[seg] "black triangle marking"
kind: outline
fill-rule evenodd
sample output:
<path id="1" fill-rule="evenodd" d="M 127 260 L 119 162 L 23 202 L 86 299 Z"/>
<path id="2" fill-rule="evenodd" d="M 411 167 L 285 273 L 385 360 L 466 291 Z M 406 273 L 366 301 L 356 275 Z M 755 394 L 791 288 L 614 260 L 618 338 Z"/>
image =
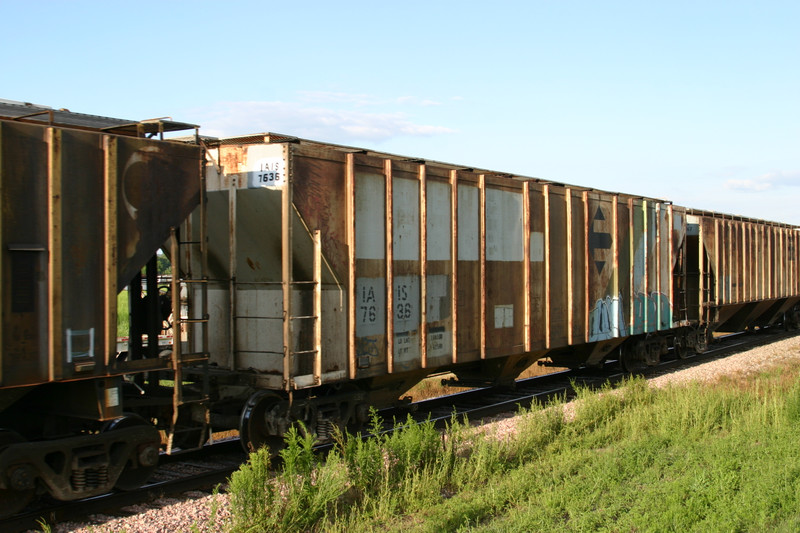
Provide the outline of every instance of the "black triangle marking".
<path id="1" fill-rule="evenodd" d="M 598 207 L 596 213 L 594 217 L 594 220 L 606 220 L 604 216 L 600 207 Z"/>
<path id="2" fill-rule="evenodd" d="M 606 263 L 605 261 L 595 261 L 595 264 L 597 268 L 598 272 L 598 274 L 600 274 L 604 268 L 604 267 Z"/>

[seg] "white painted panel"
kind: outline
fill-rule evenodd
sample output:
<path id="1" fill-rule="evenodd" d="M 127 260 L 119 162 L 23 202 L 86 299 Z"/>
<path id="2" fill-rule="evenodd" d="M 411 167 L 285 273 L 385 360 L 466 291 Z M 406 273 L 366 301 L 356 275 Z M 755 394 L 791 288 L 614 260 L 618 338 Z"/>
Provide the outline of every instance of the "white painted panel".
<path id="1" fill-rule="evenodd" d="M 429 329 L 427 340 L 427 356 L 430 359 L 446 356 L 452 354 L 452 333 L 444 327 L 438 327 Z"/>
<path id="2" fill-rule="evenodd" d="M 420 221 L 419 204 L 420 200 L 419 181 L 401 178 L 393 178 L 392 200 L 393 222 L 393 260 L 419 261 L 420 257 Z"/>
<path id="3" fill-rule="evenodd" d="M 427 257 L 428 261 L 450 260 L 451 244 L 451 230 L 450 225 L 451 221 L 450 190 L 449 184 L 435 181 L 427 181 L 427 206 L 426 210 L 427 218 L 426 230 L 427 234 Z"/>
<path id="4" fill-rule="evenodd" d="M 450 276 L 446 275 L 427 275 L 427 291 L 426 318 L 429 323 L 436 322 L 450 317 L 451 312 L 450 293 Z"/>
<path id="5" fill-rule="evenodd" d="M 458 185 L 458 260 L 465 261 L 477 261 L 480 259 L 479 246 L 480 237 L 479 224 L 480 216 L 479 193 L 477 187 L 465 185 Z"/>
<path id="6" fill-rule="evenodd" d="M 324 287 L 322 293 L 322 322 L 321 320 L 323 342 L 322 347 L 322 361 L 323 383 L 340 379 L 337 375 L 338 370 L 347 368 L 347 325 L 346 307 L 344 295 L 338 288 L 330 288 Z"/>
<path id="7" fill-rule="evenodd" d="M 420 277 L 415 275 L 409 276 L 396 276 L 394 281 L 394 357 L 397 364 L 409 363 L 421 359 L 419 331 L 421 319 L 420 306 Z"/>
<path id="8" fill-rule="evenodd" d="M 420 324 L 420 277 L 416 275 L 409 276 L 395 276 L 394 281 L 394 326 L 395 332 L 404 332 L 418 329 Z"/>
<path id="9" fill-rule="evenodd" d="M 208 337 L 209 341 L 208 348 L 210 353 L 209 362 L 215 364 L 219 367 L 225 369 L 231 369 L 231 362 L 229 344 L 229 329 L 230 301 L 228 288 L 222 289 L 209 287 L 207 293 L 208 297 L 209 331 Z M 202 328 L 194 328 L 196 342 L 202 347 Z M 198 302 L 200 298 L 200 289 L 197 284 L 193 284 L 193 293 Z"/>
<path id="10" fill-rule="evenodd" d="M 385 288 L 385 278 L 356 278 L 356 337 L 364 337 L 385 334 L 385 311 L 386 307 Z"/>
<path id="11" fill-rule="evenodd" d="M 287 168 L 283 145 L 255 144 L 246 147 L 242 162 L 240 162 L 238 172 L 246 176 L 247 188 L 281 188 L 286 184 Z"/>
<path id="12" fill-rule="evenodd" d="M 530 237 L 530 258 L 531 262 L 544 262 L 544 234 L 541 232 L 531 232 Z"/>
<path id="13" fill-rule="evenodd" d="M 271 354 L 258 354 L 260 362 L 255 368 L 261 371 L 278 372 L 283 372 L 283 323 L 281 318 L 283 313 L 283 295 L 281 289 L 259 289 L 245 285 L 236 290 L 236 314 L 239 318 L 235 319 L 236 333 L 235 349 L 239 352 L 275 352 Z"/>
<path id="14" fill-rule="evenodd" d="M 364 174 L 358 173 L 355 179 L 355 217 L 356 245 L 355 254 L 357 259 L 385 259 L 385 180 L 383 176 L 374 174 Z"/>
<path id="15" fill-rule="evenodd" d="M 486 193 L 486 260 L 491 261 L 506 261 L 510 262 L 523 260 L 522 195 L 511 191 L 487 188 Z"/>

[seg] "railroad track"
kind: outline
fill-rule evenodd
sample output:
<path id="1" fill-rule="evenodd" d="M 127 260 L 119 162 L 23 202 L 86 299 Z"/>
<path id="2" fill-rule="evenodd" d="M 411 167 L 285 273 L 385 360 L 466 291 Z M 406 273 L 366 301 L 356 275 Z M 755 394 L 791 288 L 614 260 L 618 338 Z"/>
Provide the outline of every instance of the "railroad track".
<path id="1" fill-rule="evenodd" d="M 382 410 L 381 414 L 385 419 L 402 421 L 411 413 L 413 420 L 422 421 L 429 418 L 439 427 L 443 427 L 454 416 L 467 418 L 474 421 L 483 418 L 516 411 L 531 406 L 534 402 L 545 403 L 554 398 L 575 397 L 575 387 L 599 388 L 609 384 L 616 384 L 629 374 L 621 371 L 617 361 L 607 361 L 601 369 L 586 369 L 568 370 L 515 381 L 514 388 L 492 387 L 478 388 L 453 394 L 416 402 L 405 408 Z M 713 360 L 741 351 L 772 343 L 799 334 L 773 328 L 760 330 L 755 333 L 737 333 L 719 337 L 708 351 L 681 359 L 669 354 L 657 365 L 647 369 L 644 375 L 649 378 Z"/>
<path id="2" fill-rule="evenodd" d="M 0 521 L 0 531 L 41 530 L 41 523 L 53 524 L 66 521 L 82 521 L 89 515 L 143 503 L 165 495 L 176 494 L 192 490 L 210 490 L 230 477 L 247 458 L 236 438 L 205 447 L 201 452 L 163 457 L 162 463 L 145 486 L 133 491 L 118 492 L 73 502 L 41 503 L 9 519 Z M 557 372 L 516 381 L 514 388 L 491 387 L 479 388 L 417 402 L 402 408 L 386 409 L 379 412 L 389 430 L 395 421 L 402 422 L 410 415 L 418 422 L 430 420 L 438 427 L 442 427 L 454 417 L 465 417 L 473 421 L 506 413 L 513 413 L 536 402 L 543 403 L 555 398 L 569 398 L 575 395 L 575 386 L 596 388 L 620 382 L 626 375 L 615 361 L 610 361 L 601 369 L 582 369 Z M 657 376 L 794 336 L 799 333 L 778 331 L 771 329 L 752 334 L 734 334 L 719 338 L 707 352 L 680 359 L 668 356 L 658 365 L 647 370 L 647 377 Z M 323 453 L 330 446 L 318 446 Z"/>
<path id="3" fill-rule="evenodd" d="M 225 482 L 247 459 L 237 439 L 233 439 L 206 446 L 202 451 L 170 456 L 163 456 L 160 464 L 151 477 L 149 482 L 136 490 L 115 492 L 91 498 L 69 502 L 40 502 L 21 513 L 10 518 L 0 521 L 0 531 L 4 532 L 25 531 L 30 529 L 41 530 L 41 523 L 53 524 L 69 521 L 85 521 L 88 515 L 113 510 L 117 512 L 126 507 L 151 501 L 165 495 L 176 494 L 193 490 L 211 490 L 218 485 Z"/>

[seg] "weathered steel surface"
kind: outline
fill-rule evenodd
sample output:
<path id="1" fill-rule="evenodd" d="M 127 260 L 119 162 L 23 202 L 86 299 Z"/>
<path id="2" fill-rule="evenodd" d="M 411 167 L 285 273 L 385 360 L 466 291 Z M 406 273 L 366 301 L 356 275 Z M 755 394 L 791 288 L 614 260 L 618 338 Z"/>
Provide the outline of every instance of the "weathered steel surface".
<path id="1" fill-rule="evenodd" d="M 796 266 L 783 270 L 794 242 L 792 232 L 756 221 L 729 221 L 704 212 L 690 215 L 667 202 L 434 163 L 266 134 L 221 141 L 217 147 L 223 171 L 211 196 L 235 194 L 240 207 L 231 226 L 236 237 L 211 228 L 213 264 L 222 264 L 233 249 L 238 280 L 219 284 L 220 302 L 238 300 L 234 315 L 248 315 L 235 330 L 234 354 L 218 354 L 217 360 L 271 375 L 279 370 L 283 358 L 284 388 L 300 388 L 311 384 L 439 369 L 454 363 L 478 363 L 525 354 L 526 362 L 569 347 L 582 345 L 596 362 L 629 335 L 656 333 L 691 324 L 716 326 L 731 317 L 719 315 L 726 303 L 781 297 L 781 304 L 757 315 L 774 317 L 797 286 Z M 285 180 L 271 190 L 242 177 L 253 170 L 251 162 L 282 150 Z M 314 232 L 319 232 L 322 271 L 320 300 L 301 288 L 312 276 Z M 261 270 L 260 281 L 293 286 L 289 307 L 280 290 L 246 285 L 254 270 Z M 257 326 L 254 317 L 271 315 L 289 329 L 277 345 L 269 326 Z M 318 333 L 287 315 L 286 308 L 294 315 L 312 313 L 322 323 Z M 291 198 L 294 216 L 280 218 L 277 197 Z M 311 373 L 298 353 L 320 362 L 321 370 Z M 286 234 L 292 234 L 290 250 L 278 265 L 276 250 L 286 249 Z M 254 338 L 248 355 L 239 340 Z M 235 286 L 235 296 L 224 297 L 226 284 Z M 320 333 L 319 349 L 309 341 Z M 254 296 L 269 291 L 272 300 Z M 274 316 L 283 307 L 284 317 Z"/>
<path id="2" fill-rule="evenodd" d="M 0 183 L 2 187 L 2 285 L 0 289 L 3 305 L 0 386 L 26 385 L 86 376 L 100 376 L 112 371 L 116 347 L 116 294 L 169 237 L 170 227 L 179 226 L 199 201 L 201 165 L 200 147 L 174 143 L 108 135 L 97 131 L 79 130 L 2 120 L 0 124 Z"/>

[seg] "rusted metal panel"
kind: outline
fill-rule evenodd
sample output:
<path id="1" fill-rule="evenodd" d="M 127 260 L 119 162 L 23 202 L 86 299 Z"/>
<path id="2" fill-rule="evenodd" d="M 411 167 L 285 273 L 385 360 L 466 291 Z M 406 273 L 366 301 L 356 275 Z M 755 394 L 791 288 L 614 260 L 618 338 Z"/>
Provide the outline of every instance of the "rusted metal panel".
<path id="1" fill-rule="evenodd" d="M 355 202 L 354 216 L 355 228 L 355 317 L 356 357 L 359 376 L 382 375 L 388 371 L 387 305 L 388 301 L 387 289 L 389 285 L 387 259 L 387 219 L 386 192 L 387 182 L 382 166 L 367 165 L 364 156 L 356 156 L 354 188 Z"/>
<path id="2" fill-rule="evenodd" d="M 632 271 L 633 267 L 632 258 L 631 210 L 629 200 L 623 197 L 617 197 L 615 201 L 616 209 L 616 244 L 615 249 L 616 253 L 618 280 L 619 307 L 622 320 L 619 325 L 620 335 L 629 335 L 632 327 Z"/>
<path id="3" fill-rule="evenodd" d="M 2 199 L 2 292 L 3 298 L 2 369 L 3 385 L 43 382 L 48 379 L 48 294 L 49 290 L 47 252 L 49 235 L 48 226 L 47 180 L 42 178 L 48 175 L 48 149 L 44 128 L 0 121 L 0 180 Z"/>
<path id="4" fill-rule="evenodd" d="M 479 324 L 480 337 L 479 344 L 480 358 L 485 359 L 487 355 L 487 300 L 486 245 L 486 174 L 479 174 L 478 179 L 479 201 L 479 281 L 480 291 Z"/>
<path id="5" fill-rule="evenodd" d="M 516 187 L 500 186 L 497 179 L 491 180 L 487 179 L 486 194 L 485 266 L 486 302 L 486 357 L 518 353 L 524 351 L 524 323 L 525 299 L 524 282 L 523 205 L 524 201 L 521 183 Z"/>
<path id="6" fill-rule="evenodd" d="M 719 246 L 721 250 L 721 257 L 720 270 L 723 274 L 722 279 L 722 285 L 723 291 L 720 300 L 720 304 L 727 304 L 735 301 L 736 280 L 735 276 L 736 268 L 732 225 L 730 220 L 722 220 L 720 223 L 721 229 Z"/>
<path id="7" fill-rule="evenodd" d="M 421 367 L 422 359 L 421 347 L 422 341 L 422 296 L 420 243 L 421 231 L 420 194 L 420 181 L 410 168 L 403 168 L 399 164 L 392 175 L 392 273 L 392 305 L 393 363 L 392 372 L 413 370 Z"/>
<path id="8" fill-rule="evenodd" d="M 672 251 L 672 231 L 671 206 L 661 203 L 658 208 L 658 266 L 659 274 L 658 291 L 660 295 L 660 301 L 657 326 L 659 330 L 671 329 L 673 322 L 673 316 L 674 298 L 672 288 L 672 274 L 673 270 Z"/>
<path id="9" fill-rule="evenodd" d="M 741 221 L 732 221 L 732 245 L 733 261 L 735 265 L 734 275 L 735 279 L 734 283 L 735 287 L 734 294 L 734 303 L 740 303 L 744 301 L 745 278 L 744 277 L 744 265 L 743 244 L 742 240 L 743 236 L 742 227 L 743 225 Z"/>
<path id="10" fill-rule="evenodd" d="M 577 344 L 587 342 L 587 325 L 586 321 L 587 301 L 587 291 L 586 287 L 588 260 L 586 252 L 587 244 L 587 234 L 588 223 L 586 219 L 586 208 L 582 191 L 570 190 L 570 234 L 570 262 L 571 276 L 570 285 L 571 289 L 570 308 L 570 343 Z"/>
<path id="11" fill-rule="evenodd" d="M 320 229 L 321 236 L 322 251 L 327 267 L 331 269 L 336 281 L 342 283 L 347 277 L 349 263 L 347 241 L 347 215 L 345 211 L 345 204 L 342 200 L 345 196 L 345 154 L 330 151 L 308 153 L 304 151 L 300 154 L 295 152 L 293 159 L 293 200 L 298 212 L 309 228 Z"/>
<path id="12" fill-rule="evenodd" d="M 553 186 L 549 190 L 549 287 L 549 346 L 566 346 L 569 342 L 568 317 L 569 307 L 567 294 L 570 276 L 568 255 L 567 191 L 562 187 Z"/>
<path id="13" fill-rule="evenodd" d="M 631 214 L 630 218 L 631 230 L 631 267 L 632 271 L 631 282 L 631 307 L 632 311 L 631 322 L 632 334 L 640 334 L 646 332 L 647 268 L 647 255 L 646 204 L 640 200 L 630 200 L 629 207 Z"/>
<path id="14" fill-rule="evenodd" d="M 645 325 L 645 331 L 652 332 L 658 330 L 659 321 L 662 311 L 669 303 L 665 302 L 664 295 L 660 292 L 659 251 L 659 237 L 658 210 L 659 204 L 651 201 L 646 201 L 646 238 L 647 242 L 646 263 L 646 293 L 642 299 L 644 307 Z"/>
<path id="15" fill-rule="evenodd" d="M 458 247 L 459 232 L 458 227 L 458 171 L 452 168 L 449 172 L 449 177 L 448 181 L 450 189 L 450 223 L 451 237 L 450 241 L 451 279 L 450 287 L 451 301 L 451 325 L 452 329 L 451 342 L 452 349 L 451 362 L 455 364 L 458 360 L 458 326 L 457 316 L 458 308 L 458 296 L 459 292 L 458 283 L 458 258 L 459 254 Z"/>
<path id="16" fill-rule="evenodd" d="M 615 231 L 614 222 L 616 198 L 610 195 L 592 192 L 587 194 L 587 246 L 588 276 L 589 328 L 588 342 L 594 342 L 627 335 L 627 329 L 621 295 L 619 289 L 615 253 L 618 237 Z"/>
<path id="17" fill-rule="evenodd" d="M 422 241 L 425 247 L 425 269 L 423 277 L 425 281 L 425 343 L 426 367 L 434 367 L 444 365 L 452 360 L 453 346 L 453 330 L 454 322 L 452 300 L 453 274 L 452 238 L 453 232 L 452 201 L 453 193 L 448 173 L 442 172 L 436 174 L 428 170 L 425 186 L 424 220 L 425 236 Z"/>
<path id="18" fill-rule="evenodd" d="M 758 299 L 757 286 L 757 279 L 756 268 L 757 252 L 755 238 L 755 225 L 749 222 L 745 224 L 746 240 L 746 253 L 747 275 L 747 292 L 746 297 L 747 301 L 754 301 Z"/>
<path id="19" fill-rule="evenodd" d="M 105 246 L 96 244 L 105 242 L 104 222 L 105 218 L 104 155 L 96 134 L 64 130 L 60 136 L 60 184 L 52 180 L 53 194 L 60 197 L 58 210 L 51 213 L 59 221 L 51 225 L 51 287 L 61 286 L 56 302 L 56 291 L 51 292 L 54 317 L 53 328 L 55 332 L 63 330 L 66 336 L 66 345 L 55 341 L 51 352 L 56 359 L 55 378 L 70 377 L 75 369 L 95 365 L 102 371 L 105 362 L 99 351 L 106 346 L 105 310 L 105 290 L 99 290 L 105 275 Z"/>
<path id="20" fill-rule="evenodd" d="M 798 283 L 798 269 L 797 230 L 788 230 L 789 236 L 788 255 L 789 268 L 792 279 L 790 292 L 794 295 L 800 294 L 800 286 Z"/>
<path id="21" fill-rule="evenodd" d="M 547 212 L 545 206 L 546 199 L 543 186 L 536 184 L 528 184 L 529 220 L 529 253 L 530 269 L 529 273 L 530 329 L 530 349 L 535 351 L 545 349 L 547 345 L 547 260 L 545 243 L 546 239 L 546 218 Z"/>
<path id="22" fill-rule="evenodd" d="M 670 206 L 672 220 L 671 224 L 670 259 L 672 282 L 672 322 L 673 326 L 685 325 L 685 321 L 688 319 L 687 310 L 689 303 L 688 272 L 689 268 L 688 264 L 689 244 L 687 238 L 687 218 L 684 207 Z"/>
<path id="23" fill-rule="evenodd" d="M 477 176 L 467 171 L 459 171 L 457 190 L 457 289 L 457 346 L 458 362 L 467 362 L 481 358 L 481 331 L 480 312 L 482 299 L 480 274 L 481 270 L 480 207 L 480 195 Z"/>
<path id="24" fill-rule="evenodd" d="M 348 254 L 347 299 L 347 348 L 348 374 L 351 380 L 356 378 L 358 368 L 356 334 L 356 301 L 357 297 L 355 263 L 356 259 L 355 250 L 355 244 L 356 240 L 355 231 L 355 156 L 352 152 L 345 155 L 345 187 L 343 200 L 345 205 L 346 223 L 346 238 Z"/>
<path id="25" fill-rule="evenodd" d="M 138 272 L 143 265 L 170 236 L 170 228 L 179 225 L 200 198 L 200 147 L 167 142 L 111 136 L 95 131 L 84 131 L 2 121 L 0 125 L 0 179 L 4 206 L 2 219 L 3 286 L 2 385 L 23 385 L 124 372 L 129 362 L 116 359 L 116 296 L 130 272 Z"/>
<path id="26" fill-rule="evenodd" d="M 159 143 L 145 139 L 118 137 L 117 142 L 118 178 L 118 250 L 118 290 L 122 289 L 148 259 L 152 257 L 169 236 L 169 228 L 180 226 L 199 202 L 200 192 L 199 147 L 174 143 Z"/>

